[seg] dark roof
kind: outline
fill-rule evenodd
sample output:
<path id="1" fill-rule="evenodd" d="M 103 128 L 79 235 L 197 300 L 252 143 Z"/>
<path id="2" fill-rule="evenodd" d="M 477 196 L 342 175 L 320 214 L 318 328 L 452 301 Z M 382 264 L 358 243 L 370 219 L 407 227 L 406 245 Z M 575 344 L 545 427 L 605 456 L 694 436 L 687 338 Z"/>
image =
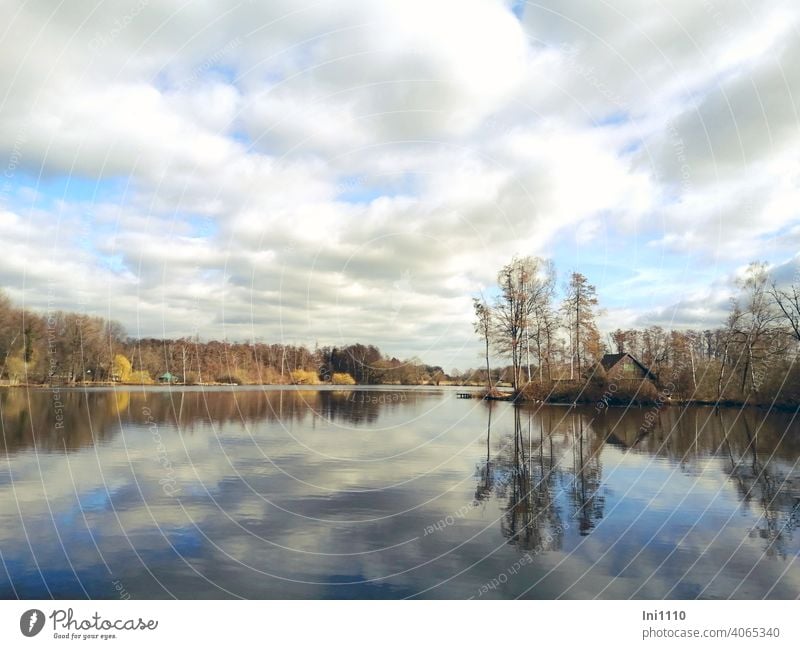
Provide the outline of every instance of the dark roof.
<path id="1" fill-rule="evenodd" d="M 620 353 L 618 354 L 605 354 L 601 360 L 601 364 L 603 368 L 607 370 L 611 368 L 617 364 L 628 353 Z"/>
<path id="2" fill-rule="evenodd" d="M 605 354 L 601 360 L 601 364 L 606 371 L 608 371 L 618 364 L 624 357 L 628 357 L 645 372 L 646 376 L 652 376 L 652 372 L 637 359 L 627 352 L 614 354 Z"/>

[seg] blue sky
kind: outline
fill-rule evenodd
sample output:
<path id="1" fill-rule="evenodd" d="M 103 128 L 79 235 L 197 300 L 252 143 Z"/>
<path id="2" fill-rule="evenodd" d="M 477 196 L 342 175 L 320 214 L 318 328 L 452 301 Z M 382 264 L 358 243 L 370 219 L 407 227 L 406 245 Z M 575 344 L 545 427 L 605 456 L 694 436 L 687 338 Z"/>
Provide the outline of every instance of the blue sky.
<path id="1" fill-rule="evenodd" d="M 498 0 L 384 2 L 345 0 L 334 3 L 226 3 L 186 8 L 178 2 L 53 8 L 45 2 L 16 3 L 2 37 L 7 55 L 0 64 L 0 164 L 5 168 L 0 205 L 0 282 L 12 298 L 36 309 L 56 304 L 115 317 L 134 335 L 185 335 L 328 344 L 371 341 L 398 358 L 416 355 L 449 368 L 476 366 L 479 350 L 470 326 L 471 296 L 491 290 L 497 270 L 515 254 L 554 258 L 562 284 L 569 271 L 580 270 L 599 288 L 603 328 L 653 325 L 705 328 L 721 322 L 738 273 L 753 259 L 765 260 L 779 272 L 796 265 L 800 239 L 797 101 L 800 10 L 779 2 L 764 2 L 755 10 L 674 0 L 656 8 L 625 0 L 597 6 L 571 0 L 531 4 Z"/>

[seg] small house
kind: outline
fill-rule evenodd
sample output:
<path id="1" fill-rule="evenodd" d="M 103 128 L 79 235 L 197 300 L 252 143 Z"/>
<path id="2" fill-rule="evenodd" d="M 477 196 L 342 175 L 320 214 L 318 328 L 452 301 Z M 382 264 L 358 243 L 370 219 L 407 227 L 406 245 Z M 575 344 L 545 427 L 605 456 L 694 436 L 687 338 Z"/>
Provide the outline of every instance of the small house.
<path id="1" fill-rule="evenodd" d="M 608 379 L 623 380 L 640 380 L 649 379 L 655 381 L 656 377 L 651 371 L 638 360 L 630 354 L 626 352 L 617 354 L 605 354 L 602 359 L 601 364 L 605 371 Z"/>
<path id="2" fill-rule="evenodd" d="M 172 384 L 178 382 L 178 378 L 169 372 L 166 372 L 158 377 L 158 382 L 162 384 Z"/>

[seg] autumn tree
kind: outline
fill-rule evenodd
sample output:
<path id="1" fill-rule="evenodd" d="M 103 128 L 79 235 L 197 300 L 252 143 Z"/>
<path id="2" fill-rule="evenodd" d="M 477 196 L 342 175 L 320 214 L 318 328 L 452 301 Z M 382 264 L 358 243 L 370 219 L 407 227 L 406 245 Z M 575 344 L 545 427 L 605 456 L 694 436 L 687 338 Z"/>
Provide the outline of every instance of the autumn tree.
<path id="1" fill-rule="evenodd" d="M 5 364 L 5 368 L 9 381 L 13 385 L 18 384 L 22 379 L 26 377 L 26 370 L 25 363 L 21 354 L 17 353 L 7 358 Z"/>
<path id="2" fill-rule="evenodd" d="M 616 353 L 622 354 L 626 352 L 626 332 L 619 328 L 610 334 L 610 338 L 613 344 L 616 349 Z"/>
<path id="3" fill-rule="evenodd" d="M 7 296 L 4 291 L 0 290 L 0 375 L 8 371 L 8 367 L 9 361 L 14 351 L 20 348 L 21 333 L 17 326 L 17 318 L 18 310 L 13 306 L 11 301 Z"/>

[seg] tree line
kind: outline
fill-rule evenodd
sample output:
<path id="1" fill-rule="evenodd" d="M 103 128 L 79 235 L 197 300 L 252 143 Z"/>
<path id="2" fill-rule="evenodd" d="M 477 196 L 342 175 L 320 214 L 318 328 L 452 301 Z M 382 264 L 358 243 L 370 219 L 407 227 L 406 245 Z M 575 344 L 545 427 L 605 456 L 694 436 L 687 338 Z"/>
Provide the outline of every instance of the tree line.
<path id="1" fill-rule="evenodd" d="M 553 261 L 536 257 L 515 258 L 498 272 L 496 294 L 491 300 L 482 295 L 474 299 L 475 329 L 483 344 L 484 368 L 447 373 L 414 357 L 401 360 L 383 353 L 378 347 L 359 343 L 320 347 L 252 341 L 233 342 L 184 337 L 175 339 L 129 338 L 120 322 L 80 313 L 53 310 L 42 314 L 19 308 L 0 290 L 0 382 L 33 384 L 101 382 L 151 383 L 168 373 L 170 381 L 182 383 L 289 384 L 293 383 L 394 384 L 486 383 L 491 391 L 502 381 L 510 385 L 516 394 L 533 398 L 558 397 L 592 400 L 609 385 L 601 360 L 604 354 L 629 352 L 651 370 L 655 383 L 633 387 L 640 398 L 655 398 L 656 390 L 668 389 L 670 397 L 709 402 L 800 404 L 800 377 L 796 363 L 800 340 L 800 272 L 785 286 L 772 281 L 766 263 L 752 262 L 737 285 L 737 293 L 731 300 L 726 319 L 718 327 L 702 329 L 665 329 L 659 326 L 611 331 L 603 337 L 596 322 L 601 312 L 596 288 L 583 273 L 571 272 L 560 289 Z M 493 368 L 492 357 L 501 357 L 511 364 Z"/>
<path id="2" fill-rule="evenodd" d="M 737 294 L 731 299 L 726 320 L 717 327 L 704 329 L 667 329 L 657 326 L 635 329 L 618 329 L 602 337 L 596 321 L 601 312 L 596 287 L 580 272 L 571 272 L 560 292 L 553 261 L 534 257 L 515 258 L 498 272 L 496 296 L 491 301 L 483 295 L 473 299 L 474 329 L 483 343 L 484 369 L 479 372 L 491 392 L 500 380 L 508 382 L 517 396 L 539 398 L 556 395 L 592 402 L 609 383 L 601 360 L 606 353 L 630 353 L 651 371 L 656 380 L 628 387 L 647 399 L 654 399 L 657 390 L 666 391 L 671 398 L 709 402 L 800 404 L 800 373 L 796 364 L 800 341 L 800 282 L 797 275 L 788 285 L 780 286 L 771 279 L 766 262 L 752 262 L 737 284 Z M 489 358 L 494 355 L 511 362 L 507 367 L 493 369 Z"/>
<path id="3" fill-rule="evenodd" d="M 167 381 L 181 383 L 283 384 L 304 383 L 373 384 L 378 383 L 407 384 L 438 383 L 446 377 L 441 367 L 423 364 L 418 358 L 402 360 L 386 355 L 377 346 L 358 343 L 336 347 L 309 348 L 302 345 L 256 342 L 202 341 L 196 337 L 166 339 L 129 337 L 119 322 L 76 312 L 54 311 L 43 314 L 15 307 L 6 294 L 0 291 L 0 380 L 8 384 L 63 384 L 116 382 L 138 384 L 153 383 L 168 374 Z"/>

